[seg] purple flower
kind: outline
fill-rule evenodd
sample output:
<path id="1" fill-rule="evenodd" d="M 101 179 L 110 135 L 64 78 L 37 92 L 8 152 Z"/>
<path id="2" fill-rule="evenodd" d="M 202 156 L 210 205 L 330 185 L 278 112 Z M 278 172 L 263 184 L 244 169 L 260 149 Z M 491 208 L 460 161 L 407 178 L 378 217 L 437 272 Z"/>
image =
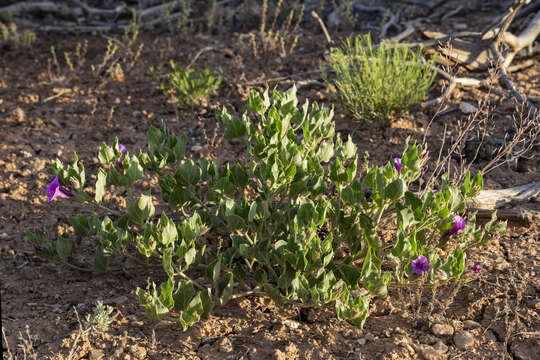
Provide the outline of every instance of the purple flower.
<path id="1" fill-rule="evenodd" d="M 72 196 L 72 195 L 69 190 L 62 186 L 61 185 L 59 181 L 58 174 L 57 174 L 54 179 L 47 187 L 48 198 L 48 202 L 50 202 L 56 198 L 68 198 Z"/>
<path id="2" fill-rule="evenodd" d="M 395 165 L 398 172 L 399 174 L 403 168 L 402 161 L 401 163 L 401 158 L 397 157 L 393 159 Z"/>
<path id="3" fill-rule="evenodd" d="M 425 159 L 428 159 L 429 157 L 429 151 L 426 151 L 423 155 L 422 157 Z"/>
<path id="4" fill-rule="evenodd" d="M 465 228 L 466 222 L 461 216 L 457 215 L 454 218 L 454 224 L 453 228 L 446 231 L 445 232 L 443 235 L 443 237 L 451 236 L 452 235 Z"/>
<path id="5" fill-rule="evenodd" d="M 42 251 L 42 249 L 39 244 L 35 243 L 33 243 L 33 246 L 35 250 L 39 252 L 40 251 Z"/>
<path id="6" fill-rule="evenodd" d="M 118 144 L 118 149 L 121 154 L 122 154 L 127 150 L 126 146 L 122 144 Z M 121 163 L 122 159 L 122 156 L 120 156 L 116 161 L 116 163 Z"/>
<path id="7" fill-rule="evenodd" d="M 472 276 L 474 277 L 478 277 L 482 270 L 479 264 L 476 264 L 470 268 L 473 272 Z"/>
<path id="8" fill-rule="evenodd" d="M 423 273 L 428 271 L 430 267 L 429 263 L 426 257 L 422 255 L 419 255 L 416 260 L 412 260 L 411 262 L 411 266 L 415 274 L 420 275 Z"/>

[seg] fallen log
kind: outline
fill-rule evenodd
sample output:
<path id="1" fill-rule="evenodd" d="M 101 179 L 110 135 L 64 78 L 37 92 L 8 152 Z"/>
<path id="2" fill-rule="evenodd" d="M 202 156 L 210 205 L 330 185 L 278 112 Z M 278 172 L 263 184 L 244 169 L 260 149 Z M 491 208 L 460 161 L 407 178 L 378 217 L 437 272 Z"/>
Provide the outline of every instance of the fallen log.
<path id="1" fill-rule="evenodd" d="M 506 205 L 515 204 L 530 201 L 539 196 L 540 192 L 540 182 L 535 182 L 524 185 L 505 189 L 481 190 L 478 196 L 470 200 L 470 206 L 477 209 L 488 210 L 494 210 L 502 207 Z"/>
<path id="2" fill-rule="evenodd" d="M 524 185 L 506 189 L 486 190 L 481 190 L 479 195 L 468 202 L 470 211 L 477 211 L 477 217 L 482 218 L 490 218 L 495 210 L 497 211 L 497 218 L 499 219 L 530 224 L 535 223 L 540 223 L 540 211 L 534 210 L 510 208 L 500 209 L 501 207 L 514 204 L 531 201 L 539 202 L 540 186 L 540 182 L 535 182 Z"/>

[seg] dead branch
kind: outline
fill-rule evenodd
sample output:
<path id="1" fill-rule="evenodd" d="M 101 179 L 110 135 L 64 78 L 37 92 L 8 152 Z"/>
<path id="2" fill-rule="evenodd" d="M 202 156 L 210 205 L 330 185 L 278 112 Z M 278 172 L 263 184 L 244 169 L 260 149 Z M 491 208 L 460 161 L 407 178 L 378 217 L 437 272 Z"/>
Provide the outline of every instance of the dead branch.
<path id="1" fill-rule="evenodd" d="M 332 45 L 333 41 L 330 36 L 325 25 L 323 21 L 318 14 L 314 11 L 311 12 L 312 17 L 316 19 L 319 23 L 322 29 L 328 43 Z"/>
<path id="2" fill-rule="evenodd" d="M 535 182 L 524 185 L 505 189 L 485 190 L 481 190 L 478 196 L 469 201 L 471 206 L 478 209 L 491 210 L 500 208 L 506 205 L 530 201 L 532 199 L 536 198 L 540 193 L 540 182 Z"/>
<path id="3" fill-rule="evenodd" d="M 11 5 L 0 8 L 0 13 L 8 13 L 12 15 L 20 15 L 24 13 L 33 12 L 40 12 L 53 13 L 58 15 L 62 17 L 72 17 L 77 18 L 83 14 L 81 8 L 73 8 L 66 5 L 48 1 L 43 1 L 41 2 L 18 2 Z"/>
<path id="4" fill-rule="evenodd" d="M 540 211 L 521 209 L 501 209 L 497 211 L 497 218 L 500 220 L 508 220 L 521 223 L 532 224 L 540 222 Z M 477 211 L 477 218 L 491 218 L 492 214 L 494 210 L 476 209 L 471 209 Z"/>

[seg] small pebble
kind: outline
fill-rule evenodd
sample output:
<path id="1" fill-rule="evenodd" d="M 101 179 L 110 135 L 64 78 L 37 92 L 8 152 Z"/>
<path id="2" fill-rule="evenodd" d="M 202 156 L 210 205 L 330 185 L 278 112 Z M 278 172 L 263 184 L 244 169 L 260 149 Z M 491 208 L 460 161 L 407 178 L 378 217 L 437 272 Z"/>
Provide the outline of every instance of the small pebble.
<path id="1" fill-rule="evenodd" d="M 466 329 L 472 328 L 476 328 L 481 327 L 481 323 L 480 325 L 478 322 L 471 320 L 467 320 L 463 322 L 463 327 Z"/>
<path id="2" fill-rule="evenodd" d="M 468 349 L 474 346 L 474 338 L 470 332 L 466 331 L 461 331 L 463 332 L 458 332 L 455 334 L 453 339 L 455 344 L 457 348 L 462 349 Z"/>
<path id="3" fill-rule="evenodd" d="M 454 329 L 451 325 L 445 324 L 434 324 L 431 329 L 433 334 L 439 336 L 450 336 L 454 334 Z"/>
<path id="4" fill-rule="evenodd" d="M 296 329 L 298 328 L 300 324 L 296 321 L 288 319 L 286 319 L 283 323 L 287 326 L 292 329 Z"/>
<path id="5" fill-rule="evenodd" d="M 478 108 L 466 102 L 461 102 L 459 105 L 459 110 L 465 114 L 469 114 L 476 113 L 478 110 Z"/>

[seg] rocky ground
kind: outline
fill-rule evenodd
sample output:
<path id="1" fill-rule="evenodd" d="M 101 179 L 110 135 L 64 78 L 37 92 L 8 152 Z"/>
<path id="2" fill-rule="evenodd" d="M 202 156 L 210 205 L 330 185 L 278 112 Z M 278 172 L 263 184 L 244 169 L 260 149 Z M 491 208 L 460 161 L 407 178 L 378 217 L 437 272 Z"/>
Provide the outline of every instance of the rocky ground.
<path id="1" fill-rule="evenodd" d="M 90 65 L 100 65 L 106 50 L 107 37 L 96 34 L 64 34 L 38 32 L 37 42 L 28 48 L 0 53 L 0 253 L 2 324 L 14 358 L 24 358 L 24 349 L 34 351 L 37 358 L 66 359 L 522 359 L 540 358 L 539 223 L 509 222 L 508 233 L 482 249 L 472 250 L 466 255 L 484 269 L 477 281 L 424 290 L 403 288 L 391 289 L 389 298 L 375 300 L 363 331 L 337 319 L 331 309 L 304 313 L 292 307 L 280 309 L 266 297 L 247 297 L 217 308 L 212 316 L 182 333 L 180 324 L 147 320 L 134 292 L 136 286 L 145 287 L 148 278 L 160 279 L 159 271 L 133 271 L 98 276 L 70 269 L 40 258 L 25 238 L 25 230 L 43 226 L 52 232 L 65 230 L 67 216 L 86 210 L 73 203 L 46 200 L 46 184 L 52 180 L 48 168 L 55 157 L 69 163 L 75 150 L 90 174 L 98 168 L 97 152 L 102 141 L 110 144 L 117 136 L 132 154 L 144 147 L 148 125 L 159 126 L 163 120 L 175 133 L 188 133 L 190 156 L 197 157 L 202 153 L 223 160 L 235 158 L 241 148 L 223 137 L 213 110 L 224 105 L 236 113 L 242 110 L 249 90 L 263 90 L 266 83 L 286 90 L 295 81 L 322 80 L 316 70 L 326 64 L 327 41 L 316 22 L 302 22 L 297 31 L 299 39 L 291 54 L 280 56 L 279 51 L 255 52 L 242 35 L 253 29 L 248 20 L 257 21 L 259 8 L 244 7 L 237 20 L 230 18 L 209 32 L 203 28 L 157 29 L 143 31 L 130 49 L 120 48 L 122 71 L 94 73 Z M 435 154 L 469 116 L 458 109 L 462 102 L 475 104 L 484 97 L 490 104 L 489 132 L 500 139 L 512 131 L 512 117 L 516 115 L 514 99 L 484 89 L 458 88 L 448 100 L 448 106 L 457 110 L 433 118 L 438 109 L 416 107 L 384 130 L 360 129 L 342 109 L 336 108 L 336 126 L 343 136 L 352 135 L 361 155 L 368 150 L 372 163 L 380 164 L 400 154 L 406 137 L 419 141 L 426 140 Z M 186 65 L 204 48 L 196 63 L 223 75 L 223 84 L 205 106 L 179 111 L 165 97 L 147 69 L 152 65 L 162 73 L 171 59 Z M 499 1 L 455 1 L 449 1 L 422 27 L 445 32 L 466 30 L 479 31 L 505 8 Z M 529 152 L 529 166 L 520 168 L 504 165 L 485 175 L 485 186 L 493 190 L 540 181 L 538 147 Z M 329 32 L 337 40 L 351 33 L 380 32 L 383 14 L 358 13 L 353 25 L 329 10 L 321 13 L 326 22 L 334 21 Z M 108 332 L 80 333 L 79 317 L 83 320 L 99 300 L 114 307 L 114 319 Z M 511 75 L 521 92 L 540 97 L 540 61 Z M 333 104 L 327 89 L 315 81 L 299 86 L 299 96 L 328 105 Z M 391 5 L 402 17 L 421 17 L 426 7 L 411 5 Z M 428 97 L 439 97 L 446 83 L 438 78 Z M 88 41 L 88 49 L 78 60 L 74 49 Z M 71 51 L 75 70 L 71 71 L 62 54 Z M 444 14 L 461 7 L 459 13 L 440 21 Z M 515 206 L 539 210 L 538 202 Z M 140 57 L 134 60 L 133 51 L 144 43 Z M 487 74 L 461 71 L 465 75 L 481 78 Z M 481 159 L 472 169 L 480 169 L 490 159 Z M 59 64 L 55 65 L 50 46 L 54 46 Z M 406 40 L 423 39 L 419 31 Z M 4 360 L 9 358 L 4 342 Z M 91 254 L 83 245 L 82 254 Z"/>

